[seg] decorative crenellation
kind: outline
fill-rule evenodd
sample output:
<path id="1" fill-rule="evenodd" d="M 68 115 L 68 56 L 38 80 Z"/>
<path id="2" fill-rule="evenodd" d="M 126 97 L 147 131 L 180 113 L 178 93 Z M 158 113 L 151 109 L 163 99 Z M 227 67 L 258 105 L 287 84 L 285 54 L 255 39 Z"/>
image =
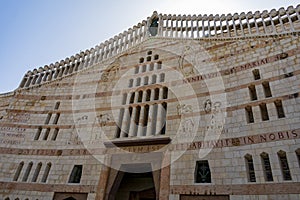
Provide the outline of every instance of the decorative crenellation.
<path id="1" fill-rule="evenodd" d="M 300 27 L 297 23 L 300 21 L 300 4 L 296 7 L 291 6 L 286 9 L 282 8 L 277 10 L 273 9 L 269 12 L 265 10 L 262 12 L 258 11 L 238 14 L 218 15 L 173 15 L 159 14 L 155 11 L 152 16 L 132 27 L 95 47 L 55 63 L 29 71 L 25 74 L 20 84 L 19 88 L 26 88 L 55 80 L 60 78 L 77 72 L 115 56 L 119 55 L 132 47 L 146 40 L 151 37 L 180 38 L 202 39 L 206 38 L 211 39 L 221 39 L 251 37 L 259 37 L 269 35 L 285 34 L 298 32 Z"/>

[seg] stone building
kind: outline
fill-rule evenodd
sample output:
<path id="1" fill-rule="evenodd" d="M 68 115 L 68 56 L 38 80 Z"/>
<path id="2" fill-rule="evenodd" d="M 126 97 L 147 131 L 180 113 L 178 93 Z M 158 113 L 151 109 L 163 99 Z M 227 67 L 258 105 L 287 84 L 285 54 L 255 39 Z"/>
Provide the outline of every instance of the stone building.
<path id="1" fill-rule="evenodd" d="M 18 87 L 14 91 L 0 95 L 0 192 L 2 200 L 114 200 L 148 200 L 152 199 L 169 200 L 269 200 L 273 199 L 290 200 L 300 199 L 300 97 L 300 5 L 269 11 L 222 15 L 167 15 L 154 12 L 151 17 L 95 47 L 55 63 L 27 72 Z"/>

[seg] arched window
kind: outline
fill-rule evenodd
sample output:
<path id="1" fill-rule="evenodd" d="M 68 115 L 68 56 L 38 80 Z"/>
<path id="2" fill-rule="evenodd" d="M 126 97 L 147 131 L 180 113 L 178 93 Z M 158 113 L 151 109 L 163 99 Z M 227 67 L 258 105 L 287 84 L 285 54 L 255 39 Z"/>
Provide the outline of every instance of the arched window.
<path id="1" fill-rule="evenodd" d="M 162 68 L 162 62 L 160 61 L 158 62 L 157 63 L 157 70 L 163 69 Z"/>
<path id="2" fill-rule="evenodd" d="M 41 169 L 42 165 L 41 161 L 40 164 L 39 162 L 35 170 L 34 174 L 32 178 L 32 182 L 36 182 Z"/>
<path id="3" fill-rule="evenodd" d="M 149 71 L 153 71 L 154 69 L 154 63 L 150 63 Z"/>
<path id="4" fill-rule="evenodd" d="M 52 165 L 51 163 L 47 163 L 43 176 L 41 182 L 45 183 L 46 182 L 49 175 L 50 170 Z"/>
<path id="5" fill-rule="evenodd" d="M 164 82 L 165 80 L 165 74 L 163 73 L 161 74 L 160 75 L 160 82 Z"/>
<path id="6" fill-rule="evenodd" d="M 136 66 L 135 69 L 135 73 L 136 75 L 139 71 L 139 66 Z"/>
<path id="7" fill-rule="evenodd" d="M 269 158 L 269 155 L 266 153 L 264 152 L 260 154 L 262 162 L 263 169 L 265 180 L 266 181 L 273 181 L 272 169 L 271 166 Z"/>
<path id="8" fill-rule="evenodd" d="M 136 108 L 136 113 L 134 121 L 137 126 L 139 125 L 140 113 L 141 108 L 142 107 L 138 106 Z"/>
<path id="9" fill-rule="evenodd" d="M 141 63 L 145 62 L 144 61 L 144 58 L 142 56 L 139 61 Z"/>
<path id="10" fill-rule="evenodd" d="M 154 60 L 158 60 L 159 59 L 159 55 L 155 54 L 157 55 L 154 55 Z"/>
<path id="11" fill-rule="evenodd" d="M 139 76 L 136 80 L 136 86 L 140 86 L 141 82 L 141 78 Z"/>
<path id="12" fill-rule="evenodd" d="M 154 100 L 158 100 L 159 98 L 159 88 L 155 88 L 154 93 Z"/>
<path id="13" fill-rule="evenodd" d="M 146 72 L 146 70 L 147 66 L 145 65 L 143 65 L 142 68 L 142 72 Z"/>
<path id="14" fill-rule="evenodd" d="M 253 160 L 252 156 L 250 154 L 246 154 L 248 155 L 245 155 L 246 168 L 248 176 L 248 181 L 251 182 L 256 182 L 256 179 L 254 167 Z"/>
<path id="15" fill-rule="evenodd" d="M 152 84 L 155 84 L 156 82 L 157 76 L 156 75 L 152 75 Z"/>
<path id="16" fill-rule="evenodd" d="M 147 59 L 147 61 L 151 61 L 151 56 L 148 56 Z"/>
<path id="17" fill-rule="evenodd" d="M 147 90 L 146 91 L 146 101 L 150 101 L 151 95 L 151 90 L 149 89 Z"/>
<path id="18" fill-rule="evenodd" d="M 13 181 L 17 181 L 23 168 L 24 164 L 23 160 L 19 165 L 16 171 L 14 176 Z"/>
<path id="19" fill-rule="evenodd" d="M 33 162 L 30 162 L 27 167 L 24 175 L 22 179 L 23 182 L 26 182 L 27 181 L 31 171 L 33 164 Z"/>
<path id="20" fill-rule="evenodd" d="M 134 103 L 135 96 L 135 92 L 134 91 L 131 95 L 130 99 L 130 103 Z"/>
<path id="21" fill-rule="evenodd" d="M 168 88 L 167 87 L 163 87 L 163 99 L 167 99 L 168 97 Z"/>
<path id="22" fill-rule="evenodd" d="M 74 166 L 70 175 L 68 183 L 80 183 L 81 178 L 82 174 L 82 165 L 74 165 Z"/>
<path id="23" fill-rule="evenodd" d="M 277 153 L 279 160 L 280 164 L 283 177 L 283 180 L 292 180 L 292 179 L 289 167 L 288 161 L 286 156 L 286 152 L 285 152 L 281 150 Z"/>
<path id="24" fill-rule="evenodd" d="M 144 91 L 139 91 L 138 94 L 138 102 L 142 102 L 143 92 Z"/>
<path id="25" fill-rule="evenodd" d="M 147 54 L 148 55 L 152 55 L 152 51 L 148 51 Z"/>
<path id="26" fill-rule="evenodd" d="M 145 77 L 144 78 L 144 85 L 148 85 L 149 83 L 148 84 L 149 80 L 149 77 L 147 76 Z"/>

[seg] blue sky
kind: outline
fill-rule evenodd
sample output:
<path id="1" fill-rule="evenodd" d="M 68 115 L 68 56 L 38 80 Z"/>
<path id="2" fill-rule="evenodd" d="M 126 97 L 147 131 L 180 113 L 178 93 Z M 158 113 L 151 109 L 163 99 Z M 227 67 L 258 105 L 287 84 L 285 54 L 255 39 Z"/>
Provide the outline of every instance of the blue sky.
<path id="1" fill-rule="evenodd" d="M 300 4 L 300 0 L 228 0 L 224 1 L 214 0 L 205 1 L 199 0 L 114 0 L 107 1 L 93 0 L 0 0 L 0 89 L 0 93 L 12 91 L 17 88 L 24 74 L 29 70 L 62 60 L 75 54 L 82 50 L 85 50 L 95 46 L 133 26 L 150 16 L 155 10 L 159 13 L 168 14 L 219 14 L 238 13 L 251 11 L 276 9 L 287 6 Z"/>

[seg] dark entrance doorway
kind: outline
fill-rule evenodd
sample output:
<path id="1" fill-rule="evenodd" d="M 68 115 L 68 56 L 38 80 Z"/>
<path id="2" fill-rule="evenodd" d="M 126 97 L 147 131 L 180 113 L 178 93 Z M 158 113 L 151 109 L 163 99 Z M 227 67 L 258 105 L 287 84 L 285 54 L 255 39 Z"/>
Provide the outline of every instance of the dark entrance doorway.
<path id="1" fill-rule="evenodd" d="M 152 172 L 140 173 L 135 173 L 123 172 L 119 171 L 115 182 L 110 193 L 110 200 L 155 200 L 156 198 L 155 185 L 154 186 L 153 174 Z"/>

